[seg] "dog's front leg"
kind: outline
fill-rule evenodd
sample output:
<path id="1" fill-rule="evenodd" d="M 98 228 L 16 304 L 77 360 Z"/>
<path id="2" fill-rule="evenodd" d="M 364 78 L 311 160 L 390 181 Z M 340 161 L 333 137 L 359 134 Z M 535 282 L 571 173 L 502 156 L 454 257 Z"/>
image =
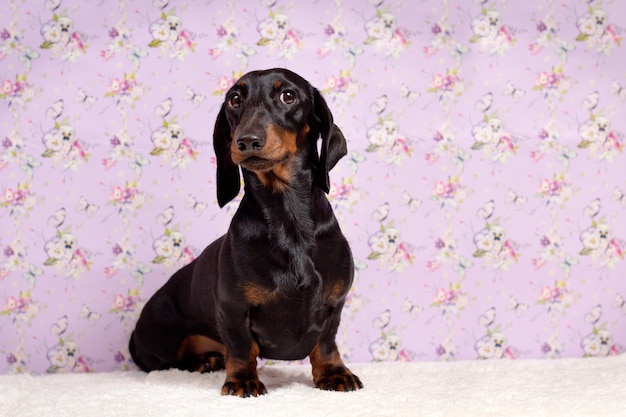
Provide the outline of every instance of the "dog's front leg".
<path id="1" fill-rule="evenodd" d="M 221 391 L 222 395 L 233 395 L 241 397 L 256 397 L 267 393 L 265 386 L 258 378 L 257 365 L 257 358 L 260 352 L 258 344 L 254 341 L 250 332 L 250 327 L 247 315 L 231 314 L 226 315 L 222 314 L 220 320 L 220 331 L 222 339 L 227 349 L 225 364 L 226 372 L 226 376 L 224 384 Z"/>
<path id="2" fill-rule="evenodd" d="M 339 323 L 340 309 L 335 315 L 328 331 L 324 333 L 309 355 L 309 357 L 312 367 L 312 372 L 315 386 L 320 389 L 324 390 L 339 391 L 354 391 L 363 388 L 363 385 L 359 378 L 350 371 L 345 365 L 336 346 L 335 337 Z"/>

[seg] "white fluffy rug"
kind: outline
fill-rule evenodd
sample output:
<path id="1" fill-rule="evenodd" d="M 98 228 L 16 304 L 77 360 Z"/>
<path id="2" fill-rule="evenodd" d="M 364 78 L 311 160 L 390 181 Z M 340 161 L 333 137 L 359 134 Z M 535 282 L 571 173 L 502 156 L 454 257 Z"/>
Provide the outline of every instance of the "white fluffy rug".
<path id="1" fill-rule="evenodd" d="M 224 376 L 223 372 L 202 375 L 176 371 L 167 371 L 151 373 L 129 372 L 38 376 L 22 375 L 0 375 L 0 417 L 56 416 L 87 417 L 121 416 L 125 417 L 210 416 L 317 416 L 394 416 L 534 416 L 626 416 L 626 355 L 604 359 L 523 360 L 515 361 L 472 361 L 448 363 L 385 363 L 353 364 L 349 367 L 359 376 L 365 385 L 365 389 L 352 393 L 324 392 L 313 388 L 309 365 L 276 365 L 263 367 L 259 373 L 270 394 L 261 397 L 244 399 L 220 396 L 219 392 Z"/>

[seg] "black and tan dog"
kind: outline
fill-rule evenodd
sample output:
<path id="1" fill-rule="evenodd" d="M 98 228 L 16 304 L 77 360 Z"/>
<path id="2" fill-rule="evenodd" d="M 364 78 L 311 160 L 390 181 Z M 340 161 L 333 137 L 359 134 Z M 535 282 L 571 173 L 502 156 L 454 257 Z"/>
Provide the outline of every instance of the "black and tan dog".
<path id="1" fill-rule="evenodd" d="M 245 185 L 243 198 L 226 234 L 209 245 L 198 258 L 178 271 L 145 305 L 130 341 L 130 351 L 136 364 L 145 371 L 174 368 L 204 372 L 226 368 L 226 378 L 221 393 L 246 397 L 266 394 L 266 389 L 257 374 L 257 357 L 285 360 L 310 359 L 315 387 L 326 390 L 351 391 L 362 388 L 362 382 L 343 364 L 335 340 L 345 299 L 353 278 L 353 262 L 351 252 L 325 195 L 330 190 L 328 173 L 346 153 L 346 142 L 320 93 L 299 75 L 284 69 L 271 69 L 247 73 L 228 91 L 216 121 L 213 137 L 217 161 L 217 198 L 221 208 L 239 194 L 240 186 L 240 166 Z"/>

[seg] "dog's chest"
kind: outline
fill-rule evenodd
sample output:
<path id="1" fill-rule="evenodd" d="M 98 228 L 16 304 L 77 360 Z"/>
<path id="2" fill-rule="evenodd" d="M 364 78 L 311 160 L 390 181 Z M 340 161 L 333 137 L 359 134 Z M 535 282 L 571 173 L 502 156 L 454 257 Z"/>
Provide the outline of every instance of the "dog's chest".
<path id="1" fill-rule="evenodd" d="M 264 304 L 252 308 L 249 315 L 251 330 L 259 344 L 262 357 L 274 359 L 289 360 L 295 360 L 304 358 L 309 354 L 323 332 L 332 310 L 331 306 L 325 303 L 319 291 L 312 293 L 308 290 L 298 294 L 283 294 L 279 292 Z"/>

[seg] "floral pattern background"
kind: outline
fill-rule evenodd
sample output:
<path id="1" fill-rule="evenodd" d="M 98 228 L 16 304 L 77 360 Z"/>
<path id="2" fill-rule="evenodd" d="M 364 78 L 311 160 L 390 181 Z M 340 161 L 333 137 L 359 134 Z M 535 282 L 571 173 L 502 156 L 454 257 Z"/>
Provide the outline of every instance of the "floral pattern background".
<path id="1" fill-rule="evenodd" d="M 144 303 L 165 280 L 226 230 L 237 201 L 219 211 L 215 195 L 215 161 L 211 144 L 212 128 L 223 94 L 243 72 L 282 65 L 302 74 L 323 92 L 349 143 L 350 154 L 331 172 L 330 200 L 355 253 L 356 279 L 347 301 L 338 340 L 343 356 L 351 362 L 480 359 L 552 358 L 617 355 L 626 350 L 626 162 L 624 154 L 626 101 L 625 4 L 615 0 L 460 1 L 325 0 L 301 2 L 283 0 L 229 1 L 172 0 L 91 2 L 66 0 L 8 1 L 0 7 L 0 372 L 82 372 L 135 369 L 127 350 L 127 338 Z"/>

